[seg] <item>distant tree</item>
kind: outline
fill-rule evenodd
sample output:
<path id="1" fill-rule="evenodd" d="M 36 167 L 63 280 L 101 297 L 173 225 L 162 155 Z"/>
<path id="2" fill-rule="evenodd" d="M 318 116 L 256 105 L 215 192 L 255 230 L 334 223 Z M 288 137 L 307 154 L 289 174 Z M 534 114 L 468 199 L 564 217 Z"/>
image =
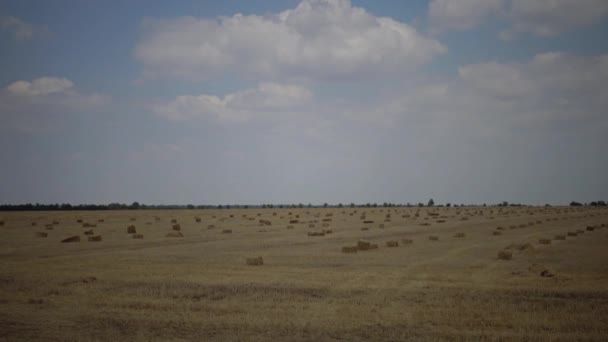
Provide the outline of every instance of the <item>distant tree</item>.
<path id="1" fill-rule="evenodd" d="M 424 207 L 424 204 L 420 202 L 418 203 L 418 207 Z"/>
<path id="2" fill-rule="evenodd" d="M 582 206 L 582 204 L 578 202 L 574 201 L 573 200 L 570 204 L 570 206 Z"/>
<path id="3" fill-rule="evenodd" d="M 355 207 L 355 203 L 350 203 L 350 207 L 353 208 Z"/>
<path id="4" fill-rule="evenodd" d="M 138 209 L 140 208 L 140 204 L 137 202 L 133 202 L 129 207 L 129 209 Z"/>
<path id="5" fill-rule="evenodd" d="M 434 205 L 434 201 L 432 198 L 428 201 L 427 206 L 428 207 L 433 207 Z"/>
<path id="6" fill-rule="evenodd" d="M 342 208 L 343 206 L 342 202 L 341 204 L 340 202 L 338 205 L 339 208 Z"/>
<path id="7" fill-rule="evenodd" d="M 323 206 L 325 208 L 329 207 L 328 206 L 328 203 L 324 203 Z"/>
<path id="8" fill-rule="evenodd" d="M 451 203 L 447 203 L 446 206 L 447 207 L 451 207 Z"/>
<path id="9" fill-rule="evenodd" d="M 188 209 L 193 209 L 196 207 L 194 205 L 190 204 L 189 204 L 185 207 Z"/>
<path id="10" fill-rule="evenodd" d="M 374 208 L 378 206 L 377 203 L 375 203 L 372 205 Z"/>
<path id="11" fill-rule="evenodd" d="M 597 202 L 597 205 L 600 206 L 605 206 L 607 205 L 605 201 L 601 200 Z"/>

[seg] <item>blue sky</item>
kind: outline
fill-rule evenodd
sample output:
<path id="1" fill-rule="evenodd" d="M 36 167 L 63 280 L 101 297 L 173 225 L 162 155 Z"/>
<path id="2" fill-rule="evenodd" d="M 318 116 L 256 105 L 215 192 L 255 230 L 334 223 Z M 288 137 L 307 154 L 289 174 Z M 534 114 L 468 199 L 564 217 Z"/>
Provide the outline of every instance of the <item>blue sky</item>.
<path id="1" fill-rule="evenodd" d="M 608 73 L 608 2 L 600 0 L 471 0 L 387 1 L 309 0 L 297 1 L 20 1 L 0 1 L 0 203 L 100 203 L 137 201 L 150 204 L 177 203 L 316 203 L 419 202 L 434 198 L 437 203 L 495 203 L 506 201 L 537 204 L 606 199 L 608 159 L 606 152 Z"/>

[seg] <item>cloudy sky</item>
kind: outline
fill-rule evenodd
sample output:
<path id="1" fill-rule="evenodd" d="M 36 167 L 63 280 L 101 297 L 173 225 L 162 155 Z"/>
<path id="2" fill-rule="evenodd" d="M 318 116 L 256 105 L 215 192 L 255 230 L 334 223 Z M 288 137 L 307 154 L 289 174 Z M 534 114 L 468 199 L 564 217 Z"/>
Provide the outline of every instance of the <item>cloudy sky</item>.
<path id="1" fill-rule="evenodd" d="M 504 201 L 537 204 L 608 200 L 608 0 L 441 0 L 419 1 L 375 0 L 159 1 L 1 0 L 0 9 L 0 203 L 100 203 L 137 201 L 148 204 L 424 202 L 433 197 L 436 203 L 496 203 Z"/>

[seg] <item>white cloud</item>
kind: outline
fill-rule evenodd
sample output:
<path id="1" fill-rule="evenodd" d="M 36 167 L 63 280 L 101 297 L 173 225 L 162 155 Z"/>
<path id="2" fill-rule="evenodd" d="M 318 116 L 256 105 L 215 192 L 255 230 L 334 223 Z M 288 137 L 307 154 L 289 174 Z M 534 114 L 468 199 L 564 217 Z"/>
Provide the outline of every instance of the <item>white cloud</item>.
<path id="1" fill-rule="evenodd" d="M 64 78 L 46 77 L 41 77 L 30 82 L 21 80 L 14 82 L 5 88 L 12 94 L 23 96 L 35 96 L 46 95 L 54 93 L 61 93 L 66 91 L 73 87 L 73 83 L 71 81 Z"/>
<path id="2" fill-rule="evenodd" d="M 309 103 L 313 96 L 309 90 L 297 85 L 270 83 L 261 83 L 255 88 L 245 90 L 220 97 L 211 95 L 190 96 L 190 95 L 179 96 L 169 103 L 153 107 L 156 113 L 170 120 L 181 121 L 200 118 L 210 118 L 225 122 L 245 122 L 255 118 L 261 118 L 276 115 L 284 116 L 296 109 L 301 109 Z"/>
<path id="3" fill-rule="evenodd" d="M 475 27 L 492 17 L 507 20 L 510 27 L 499 34 L 502 39 L 510 39 L 519 33 L 531 33 L 537 36 L 547 37 L 563 32 L 591 25 L 608 16 L 608 1 L 602 0 L 502 0 L 431 0 L 429 4 L 429 15 L 433 28 L 437 31 L 453 29 L 460 30 L 467 30 Z"/>
<path id="4" fill-rule="evenodd" d="M 187 78 L 203 79 L 212 77 L 214 73 L 229 72 L 268 76 L 289 76 L 320 79 L 352 77 L 381 73 L 388 74 L 408 70 L 430 61 L 433 57 L 447 50 L 438 41 L 425 37 L 408 25 L 389 18 L 372 16 L 362 8 L 352 6 L 349 0 L 304 0 L 296 8 L 265 16 L 249 15 L 237 15 L 215 19 L 205 19 L 189 17 L 163 20 L 148 19 L 144 22 L 143 37 L 134 50 L 135 57 L 143 63 L 146 75 L 151 76 L 165 75 Z"/>
<path id="5" fill-rule="evenodd" d="M 521 32 L 530 32 L 538 36 L 550 36 L 573 29 L 590 25 L 608 15 L 608 1 L 602 0 L 536 0 L 532 1 L 526 0 L 512 0 L 511 15 L 513 26 L 510 32 L 516 33 Z"/>
<path id="6" fill-rule="evenodd" d="M 11 83 L 0 90 L 0 118 L 7 127 L 15 127 L 22 131 L 45 130 L 52 125 L 52 117 L 71 112 L 96 110 L 111 101 L 110 97 L 102 94 L 85 94 L 76 90 L 72 81 L 64 78 L 50 77 L 42 77 L 31 81 L 19 80 Z"/>
<path id="7" fill-rule="evenodd" d="M 43 36 L 48 34 L 48 29 L 44 27 L 38 27 L 33 25 L 18 18 L 11 16 L 0 16 L 0 29 L 6 30 L 11 32 L 16 40 L 21 41 L 30 40 L 35 38 L 39 36 Z"/>
<path id="8" fill-rule="evenodd" d="M 504 0 L 431 0 L 429 4 L 429 14 L 431 22 L 436 30 L 458 29 L 459 30 L 470 29 L 478 25 L 489 16 L 500 13 L 504 4 Z"/>

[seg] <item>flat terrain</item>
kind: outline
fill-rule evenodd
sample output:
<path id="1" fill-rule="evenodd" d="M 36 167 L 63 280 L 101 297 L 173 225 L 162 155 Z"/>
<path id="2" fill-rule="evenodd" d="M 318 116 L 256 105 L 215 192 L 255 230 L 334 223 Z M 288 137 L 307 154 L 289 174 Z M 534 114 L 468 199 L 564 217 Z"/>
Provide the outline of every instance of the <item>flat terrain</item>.
<path id="1" fill-rule="evenodd" d="M 515 340 L 544 341 L 604 340 L 608 338 L 608 227 L 608 209 L 581 207 L 471 207 L 463 208 L 370 208 L 95 211 L 91 212 L 0 212 L 0 275 L 0 341 L 188 341 L 193 340 L 244 341 L 278 341 Z M 354 248 L 361 239 L 379 247 L 367 250 Z M 247 266 L 246 259 L 262 256 L 264 265 Z M 77 235 L 81 241 L 64 243 L 59 241 Z M 398 247 L 387 247 L 387 241 L 397 241 Z M 134 225 L 137 233 L 127 233 L 129 225 Z M 354 253 L 342 253 L 342 247 L 350 247 Z M 101 236 L 101 241 L 88 241 L 91 236 Z M 501 252 L 511 260 L 497 258 Z"/>

